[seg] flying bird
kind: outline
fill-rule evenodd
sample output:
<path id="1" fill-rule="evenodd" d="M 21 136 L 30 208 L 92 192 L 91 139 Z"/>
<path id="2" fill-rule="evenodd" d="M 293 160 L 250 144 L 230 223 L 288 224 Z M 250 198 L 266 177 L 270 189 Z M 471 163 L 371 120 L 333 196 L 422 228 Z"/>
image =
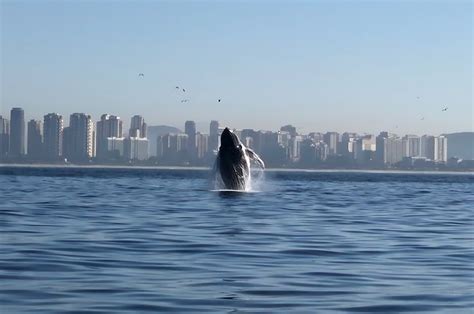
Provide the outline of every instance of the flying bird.
<path id="1" fill-rule="evenodd" d="M 181 87 L 177 86 L 174 88 L 178 89 Z"/>
<path id="2" fill-rule="evenodd" d="M 144 74 L 143 73 L 139 73 L 138 76 L 140 77 L 144 77 Z"/>
<path id="3" fill-rule="evenodd" d="M 185 92 L 187 91 L 183 88 L 182 91 Z"/>
<path id="4" fill-rule="evenodd" d="M 443 112 L 448 110 L 448 107 L 446 107 L 442 109 Z"/>
<path id="5" fill-rule="evenodd" d="M 218 102 L 221 102 L 221 99 L 218 99 Z"/>
<path id="6" fill-rule="evenodd" d="M 184 99 L 180 101 L 182 102 L 181 103 L 189 102 L 189 99 Z"/>

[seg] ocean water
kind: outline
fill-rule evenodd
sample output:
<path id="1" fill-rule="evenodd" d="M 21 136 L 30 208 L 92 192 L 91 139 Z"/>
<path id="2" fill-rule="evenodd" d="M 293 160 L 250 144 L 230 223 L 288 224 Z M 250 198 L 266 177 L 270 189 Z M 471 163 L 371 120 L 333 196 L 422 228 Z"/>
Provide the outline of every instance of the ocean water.
<path id="1" fill-rule="evenodd" d="M 39 168 L 1 167 L 0 175 L 0 313 L 105 313 L 150 312 L 255 313 L 267 312 L 296 313 L 355 312 L 398 313 L 407 312 L 474 313 L 474 178 L 472 174 L 364 173 L 354 172 L 266 172 L 264 181 L 252 193 L 239 193 L 212 191 L 207 170 L 153 169 Z"/>

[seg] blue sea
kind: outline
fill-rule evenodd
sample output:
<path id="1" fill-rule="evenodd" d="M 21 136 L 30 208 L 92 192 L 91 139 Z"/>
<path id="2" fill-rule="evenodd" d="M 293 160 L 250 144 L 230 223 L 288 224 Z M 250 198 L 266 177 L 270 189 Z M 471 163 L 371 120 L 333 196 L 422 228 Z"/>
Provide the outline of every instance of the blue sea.
<path id="1" fill-rule="evenodd" d="M 474 313 L 474 176 L 470 174 L 278 171 L 267 171 L 253 191 L 246 193 L 215 191 L 210 183 L 209 171 L 193 169 L 15 167 L 0 167 L 0 313 L 160 313 L 164 312 L 219 313 L 315 313 L 348 312 L 401 313 L 405 312 Z"/>

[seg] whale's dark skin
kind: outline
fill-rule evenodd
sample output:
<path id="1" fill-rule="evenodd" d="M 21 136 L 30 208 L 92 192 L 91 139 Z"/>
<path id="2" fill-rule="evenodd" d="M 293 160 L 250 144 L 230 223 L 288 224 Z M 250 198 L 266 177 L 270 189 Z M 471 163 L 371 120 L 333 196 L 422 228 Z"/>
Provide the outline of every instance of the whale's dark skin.
<path id="1" fill-rule="evenodd" d="M 253 161 L 261 167 L 264 168 L 264 163 L 258 155 L 250 149 L 245 147 L 240 141 L 236 135 L 227 128 L 225 128 L 221 135 L 221 143 L 214 167 L 215 171 L 219 173 L 223 183 L 227 189 L 238 190 L 245 190 L 247 181 L 250 173 L 250 161 Z"/>

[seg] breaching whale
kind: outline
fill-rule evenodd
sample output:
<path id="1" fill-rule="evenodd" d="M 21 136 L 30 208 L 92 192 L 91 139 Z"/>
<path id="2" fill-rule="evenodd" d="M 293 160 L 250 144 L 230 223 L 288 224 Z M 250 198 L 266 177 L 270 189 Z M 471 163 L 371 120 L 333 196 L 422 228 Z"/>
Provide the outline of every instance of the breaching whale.
<path id="1" fill-rule="evenodd" d="M 263 160 L 252 150 L 244 146 L 243 144 L 235 134 L 226 127 L 221 134 L 221 144 L 217 156 L 214 168 L 216 175 L 219 175 L 225 188 L 235 190 L 244 190 L 247 188 L 250 177 L 250 161 L 254 162 L 263 169 L 265 168 Z"/>

